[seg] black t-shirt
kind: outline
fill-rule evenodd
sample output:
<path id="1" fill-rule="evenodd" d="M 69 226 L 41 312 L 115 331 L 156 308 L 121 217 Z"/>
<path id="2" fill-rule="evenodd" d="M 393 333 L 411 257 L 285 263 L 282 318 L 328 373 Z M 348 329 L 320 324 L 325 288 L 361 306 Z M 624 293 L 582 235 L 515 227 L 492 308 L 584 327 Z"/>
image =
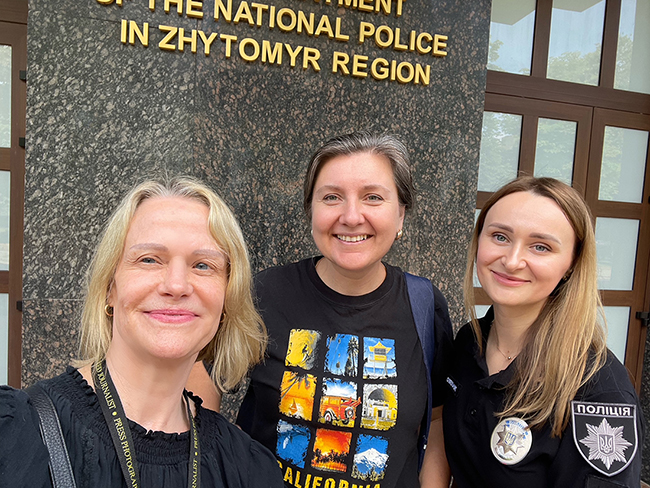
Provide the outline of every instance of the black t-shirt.
<path id="1" fill-rule="evenodd" d="M 113 442 L 95 393 L 78 371 L 69 367 L 67 372 L 42 384 L 50 396 L 57 411 L 77 487 L 82 488 L 110 487 L 127 488 Z M 202 408 L 200 398 L 192 396 L 196 406 L 196 418 L 201 448 L 201 486 L 206 487 L 249 488 L 281 488 L 283 484 L 276 460 L 270 452 L 216 412 Z M 0 390 L 0 487 L 50 488 L 52 485 L 48 468 L 49 454 L 40 436 L 38 415 L 25 391 L 2 386 Z M 187 487 L 189 459 L 189 432 L 177 434 L 149 431 L 129 419 L 142 488 Z"/>
<path id="2" fill-rule="evenodd" d="M 575 413 L 561 437 L 552 437 L 550 425 L 546 423 L 541 429 L 532 431 L 530 450 L 526 452 L 525 443 L 516 441 L 517 431 L 513 430 L 511 449 L 508 453 L 516 462 L 510 465 L 501 463 L 493 453 L 493 449 L 507 449 L 506 428 L 494 414 L 502 409 L 506 387 L 513 376 L 517 358 L 507 369 L 489 376 L 485 357 L 480 355 L 471 326 L 467 324 L 458 332 L 454 344 L 454 358 L 448 380 L 451 394 L 445 404 L 443 419 L 446 454 L 458 488 L 502 488 L 506 486 L 533 488 L 547 488 L 551 487 L 576 488 L 639 487 L 644 424 L 638 398 L 623 365 L 610 352 L 607 362 L 588 383 L 579 390 L 573 402 Z M 493 316 L 491 309 L 480 322 L 484 340 L 487 340 Z"/>
<path id="3" fill-rule="evenodd" d="M 336 293 L 324 284 L 315 271 L 315 260 L 310 258 L 287 266 L 269 269 L 256 276 L 256 289 L 259 309 L 269 330 L 270 338 L 266 361 L 252 372 L 250 385 L 236 423 L 276 454 L 281 465 L 286 486 L 303 487 L 370 486 L 374 488 L 406 488 L 419 486 L 417 435 L 427 404 L 427 382 L 422 350 L 413 319 L 403 272 L 397 268 L 386 265 L 387 275 L 381 286 L 365 296 L 347 296 Z M 434 393 L 434 405 L 440 404 L 443 392 Z M 436 289 L 436 299 L 444 303 L 442 295 Z"/>

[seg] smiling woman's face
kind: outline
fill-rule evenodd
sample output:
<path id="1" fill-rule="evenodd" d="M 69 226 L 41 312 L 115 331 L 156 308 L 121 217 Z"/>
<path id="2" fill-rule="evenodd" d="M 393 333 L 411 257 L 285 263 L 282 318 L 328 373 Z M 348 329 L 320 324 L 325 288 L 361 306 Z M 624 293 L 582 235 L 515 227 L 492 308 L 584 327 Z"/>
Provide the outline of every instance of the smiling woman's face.
<path id="1" fill-rule="evenodd" d="M 571 225 L 558 205 L 551 199 L 528 192 L 517 192 L 503 197 L 492 206 L 488 212 L 479 238 L 476 264 L 479 281 L 496 307 L 517 308 L 521 311 L 540 311 L 549 296 L 572 265 L 575 240 L 575 234 Z"/>
<path id="2" fill-rule="evenodd" d="M 402 227 L 404 216 L 404 208 L 400 205 L 392 168 L 387 158 L 381 155 L 364 152 L 338 156 L 324 163 L 315 182 L 312 204 L 312 229 L 314 241 L 322 254 L 335 271 L 343 275 L 357 274 L 362 276 L 375 270 L 394 242 L 397 233 Z"/>
<path id="3" fill-rule="evenodd" d="M 219 325 L 227 282 L 227 258 L 212 237 L 208 225 L 208 208 L 204 204 L 188 198 L 172 197 L 146 199 L 137 209 L 129 227 L 122 256 L 116 270 L 108 302 L 114 309 L 111 351 L 147 357 L 176 359 L 195 358 L 198 353 L 215 335 Z"/>

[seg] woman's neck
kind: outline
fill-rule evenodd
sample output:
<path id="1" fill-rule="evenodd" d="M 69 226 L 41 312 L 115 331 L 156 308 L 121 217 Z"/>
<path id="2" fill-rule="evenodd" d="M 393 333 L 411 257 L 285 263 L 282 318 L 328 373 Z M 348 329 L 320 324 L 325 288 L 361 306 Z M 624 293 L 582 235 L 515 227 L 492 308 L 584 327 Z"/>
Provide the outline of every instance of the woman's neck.
<path id="1" fill-rule="evenodd" d="M 167 361 L 154 364 L 140 360 L 140 358 L 120 355 L 109 349 L 106 359 L 107 367 L 123 406 L 126 416 L 146 429 L 152 431 L 160 431 L 170 433 L 180 433 L 189 430 L 190 426 L 187 414 L 187 408 L 183 399 L 183 390 L 193 364 L 165 364 L 172 362 Z M 90 385 L 94 385 L 92 378 L 91 365 L 79 369 L 81 373 Z"/>
<path id="2" fill-rule="evenodd" d="M 527 308 L 525 309 L 506 307 L 494 305 L 494 317 L 491 332 L 495 334 L 496 343 L 501 351 L 516 355 L 521 351 L 525 344 L 526 335 L 530 327 L 539 316 L 540 310 Z"/>
<path id="3" fill-rule="evenodd" d="M 509 367 L 519 354 L 525 345 L 526 336 L 528 330 L 536 318 L 524 313 L 507 308 L 505 309 L 496 305 L 494 307 L 494 319 L 487 338 L 487 346 L 485 352 L 485 357 L 488 369 L 490 375 L 495 374 Z"/>
<path id="4" fill-rule="evenodd" d="M 325 257 L 322 257 L 316 264 L 316 269 L 317 273 L 323 282 L 330 288 L 338 293 L 348 296 L 359 296 L 367 294 L 375 290 L 382 284 L 386 277 L 386 269 L 382 262 L 378 262 L 365 269 L 357 271 L 351 271 L 343 269 L 337 266 Z"/>

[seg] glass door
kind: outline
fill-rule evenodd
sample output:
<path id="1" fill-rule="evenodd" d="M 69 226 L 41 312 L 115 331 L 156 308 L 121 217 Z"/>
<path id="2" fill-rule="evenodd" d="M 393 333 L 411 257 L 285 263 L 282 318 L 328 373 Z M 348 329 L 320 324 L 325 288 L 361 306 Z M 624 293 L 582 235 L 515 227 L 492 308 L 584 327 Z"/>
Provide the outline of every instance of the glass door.
<path id="1" fill-rule="evenodd" d="M 648 269 L 650 250 L 650 227 L 648 210 L 650 194 L 650 185 L 646 176 L 650 163 L 648 147 L 650 128 L 650 116 L 595 108 L 593 121 L 586 198 L 595 219 L 599 280 L 608 326 L 608 346 L 626 365 L 630 371 L 636 387 L 640 387 L 645 339 L 644 323 L 636 314 L 647 312 L 649 304 L 646 296 L 648 288 Z"/>

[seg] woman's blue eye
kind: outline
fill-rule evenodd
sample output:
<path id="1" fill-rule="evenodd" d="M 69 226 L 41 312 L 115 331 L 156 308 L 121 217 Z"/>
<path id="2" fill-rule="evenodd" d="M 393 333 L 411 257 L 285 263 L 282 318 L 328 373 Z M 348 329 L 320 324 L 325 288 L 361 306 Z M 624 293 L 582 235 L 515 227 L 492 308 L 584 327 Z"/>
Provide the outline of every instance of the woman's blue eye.
<path id="1" fill-rule="evenodd" d="M 142 259 L 142 262 L 146 264 L 155 264 L 156 262 L 157 261 L 153 258 L 149 257 L 146 257 Z"/>
<path id="2" fill-rule="evenodd" d="M 496 234 L 495 237 L 495 239 L 499 242 L 504 242 L 506 241 L 506 237 L 500 234 Z"/>
<path id="3" fill-rule="evenodd" d="M 200 270 L 204 270 L 206 271 L 210 269 L 210 266 L 205 263 L 198 263 L 196 266 L 196 268 Z"/>
<path id="4" fill-rule="evenodd" d="M 549 251 L 549 248 L 543 245 L 542 245 L 539 244 L 534 246 L 534 249 L 539 252 L 544 252 Z"/>

